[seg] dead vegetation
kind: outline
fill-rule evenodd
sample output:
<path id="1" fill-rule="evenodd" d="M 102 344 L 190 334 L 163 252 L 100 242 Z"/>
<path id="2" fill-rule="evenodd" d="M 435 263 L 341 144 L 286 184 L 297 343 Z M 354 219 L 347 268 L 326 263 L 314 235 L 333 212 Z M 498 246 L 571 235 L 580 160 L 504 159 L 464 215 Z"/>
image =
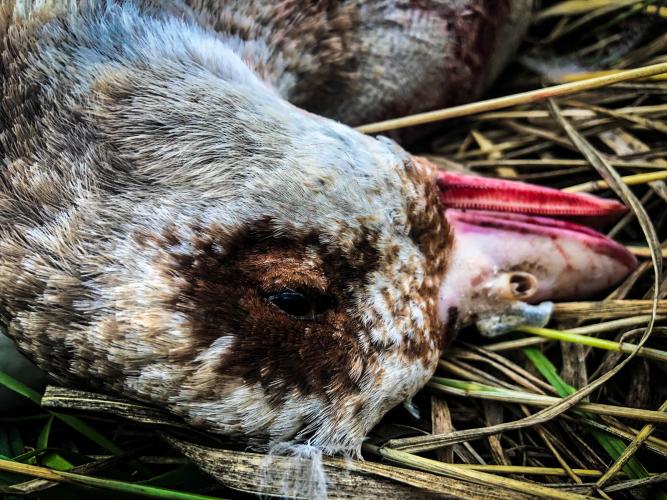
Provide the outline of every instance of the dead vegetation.
<path id="1" fill-rule="evenodd" d="M 421 152 L 445 168 L 537 183 L 573 191 L 620 197 L 632 211 L 606 231 L 640 257 L 640 267 L 620 287 L 595 301 L 559 304 L 549 328 L 523 328 L 501 339 L 486 340 L 473 329 L 464 330 L 440 362 L 437 374 L 415 400 L 422 413 L 418 420 L 402 409 L 393 410 L 374 431 L 364 448 L 365 461 L 325 460 L 331 497 L 426 497 L 434 494 L 478 498 L 626 498 L 667 498 L 667 433 L 667 391 L 664 383 L 667 367 L 667 283 L 662 272 L 662 259 L 667 253 L 667 66 L 627 79 L 626 69 L 667 63 L 667 8 L 656 1 L 615 0 L 543 1 L 528 40 L 515 63 L 493 90 L 500 97 L 565 83 L 577 92 L 540 92 L 541 99 L 496 100 L 430 116 L 439 119 L 458 117 L 421 144 Z M 36 498 L 70 498 L 75 495 L 117 496 L 191 499 L 242 495 L 237 491 L 277 493 L 270 483 L 262 483 L 257 471 L 267 460 L 236 445 L 197 435 L 166 415 L 138 404 L 86 393 L 50 388 L 30 416 L 0 419 L 0 486 L 8 497 L 28 494 Z M 275 458 L 269 465 L 278 477 L 295 467 L 292 458 Z M 584 80 L 601 77 L 622 83 L 593 87 Z M 41 396 L 15 385 L 15 389 L 39 403 Z M 191 461 L 220 480 L 224 487 L 200 472 Z M 395 123 L 365 130 L 395 127 Z"/>

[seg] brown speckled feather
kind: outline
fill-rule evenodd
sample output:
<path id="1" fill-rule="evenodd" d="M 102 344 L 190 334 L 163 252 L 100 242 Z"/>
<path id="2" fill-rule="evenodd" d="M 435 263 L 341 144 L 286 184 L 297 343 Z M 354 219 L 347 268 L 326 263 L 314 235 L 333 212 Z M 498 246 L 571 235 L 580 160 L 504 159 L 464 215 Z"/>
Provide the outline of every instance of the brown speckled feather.
<path id="1" fill-rule="evenodd" d="M 250 61 L 264 79 L 271 82 L 286 99 L 305 109 L 353 125 L 357 125 L 451 105 L 478 97 L 498 74 L 516 48 L 527 27 L 532 0 L 387 0 L 368 2 L 357 0 L 302 1 L 286 0 L 275 2 L 248 0 L 219 1 L 215 0 L 185 0 L 178 10 L 180 14 L 218 32 L 223 39 L 234 38 L 248 43 L 241 53 Z"/>
<path id="2" fill-rule="evenodd" d="M 305 441 L 328 452 L 357 452 L 366 433 L 389 408 L 411 397 L 431 375 L 446 336 L 436 310 L 438 287 L 446 268 L 449 237 L 431 167 L 414 159 L 390 141 L 363 136 L 345 126 L 305 112 L 288 103 L 244 64 L 232 42 L 177 18 L 123 4 L 64 12 L 53 7 L 19 17 L 5 4 L 0 17 L 1 78 L 0 127 L 0 303 L 3 321 L 21 350 L 61 383 L 92 387 L 156 403 L 211 431 L 250 437 L 258 445 Z M 285 312 L 274 297 L 297 292 L 315 312 L 307 318 Z"/>

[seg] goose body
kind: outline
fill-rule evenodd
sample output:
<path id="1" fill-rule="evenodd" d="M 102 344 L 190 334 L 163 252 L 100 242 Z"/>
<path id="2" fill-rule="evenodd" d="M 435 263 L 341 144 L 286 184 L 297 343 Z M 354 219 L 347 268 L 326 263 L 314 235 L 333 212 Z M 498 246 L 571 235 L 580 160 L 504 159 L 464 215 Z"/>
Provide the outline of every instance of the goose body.
<path id="1" fill-rule="evenodd" d="M 409 399 L 430 377 L 454 326 L 475 312 L 469 302 L 470 275 L 448 274 L 449 268 L 468 269 L 456 255 L 465 240 L 454 234 L 462 219 L 446 215 L 442 181 L 431 164 L 410 155 L 389 139 L 364 136 L 348 126 L 300 107 L 354 124 L 452 102 L 477 94 L 491 75 L 481 69 L 496 48 L 503 59 L 514 40 L 499 48 L 491 34 L 470 30 L 492 20 L 497 29 L 508 26 L 491 10 L 494 3 L 506 17 L 525 2 L 425 2 L 421 12 L 409 2 L 227 2 L 109 5 L 23 12 L 9 1 L 0 8 L 0 316 L 18 348 L 59 383 L 93 388 L 152 402 L 209 431 L 248 438 L 257 447 L 304 441 L 328 453 L 357 453 L 365 435 L 389 408 Z M 634 263 L 607 250 L 610 242 L 558 227 L 586 267 L 595 259 L 611 277 L 598 288 L 619 280 Z M 474 42 L 490 48 L 476 60 L 454 39 L 475 31 Z M 423 70 L 411 65 L 442 49 L 446 57 Z M 460 68 L 461 76 L 436 78 L 448 65 Z M 488 269 L 504 266 L 495 259 Z"/>
<path id="2" fill-rule="evenodd" d="M 3 35 L 2 166 L 0 226 L 0 291 L 3 319 L 18 347 L 57 381 L 119 393 L 165 406 L 194 424 L 218 432 L 248 436 L 264 443 L 307 439 L 329 452 L 357 449 L 366 433 L 386 410 L 415 393 L 433 371 L 445 333 L 436 312 L 438 283 L 445 267 L 444 217 L 437 204 L 437 189 L 419 164 L 392 142 L 364 136 L 343 125 L 305 112 L 289 103 L 244 62 L 232 44 L 198 26 L 175 17 L 151 14 L 130 4 L 71 15 L 51 11 L 26 18 L 11 17 L 5 6 Z M 287 314 L 268 299 L 287 291 L 303 294 L 315 310 L 310 320 Z M 397 309 L 404 313 L 400 322 L 387 322 Z"/>

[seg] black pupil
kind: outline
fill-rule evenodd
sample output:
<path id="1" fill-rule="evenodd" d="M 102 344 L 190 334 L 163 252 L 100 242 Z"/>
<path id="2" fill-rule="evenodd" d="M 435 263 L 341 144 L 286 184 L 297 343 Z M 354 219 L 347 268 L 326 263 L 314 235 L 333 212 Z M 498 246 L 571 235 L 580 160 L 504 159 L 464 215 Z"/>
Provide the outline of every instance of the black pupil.
<path id="1" fill-rule="evenodd" d="M 301 318 L 313 317 L 315 313 L 314 301 L 301 293 L 292 291 L 285 291 L 268 296 L 270 301 L 284 312 L 290 315 Z"/>

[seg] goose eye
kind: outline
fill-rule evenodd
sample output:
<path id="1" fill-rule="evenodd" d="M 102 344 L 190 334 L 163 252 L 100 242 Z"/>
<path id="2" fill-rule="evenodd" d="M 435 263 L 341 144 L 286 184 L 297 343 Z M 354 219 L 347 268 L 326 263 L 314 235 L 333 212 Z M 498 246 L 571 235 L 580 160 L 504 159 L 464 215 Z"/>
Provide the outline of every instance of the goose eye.
<path id="1" fill-rule="evenodd" d="M 301 319 L 314 319 L 316 315 L 323 311 L 319 299 L 293 290 L 285 290 L 268 296 L 269 301 L 288 315 Z"/>

